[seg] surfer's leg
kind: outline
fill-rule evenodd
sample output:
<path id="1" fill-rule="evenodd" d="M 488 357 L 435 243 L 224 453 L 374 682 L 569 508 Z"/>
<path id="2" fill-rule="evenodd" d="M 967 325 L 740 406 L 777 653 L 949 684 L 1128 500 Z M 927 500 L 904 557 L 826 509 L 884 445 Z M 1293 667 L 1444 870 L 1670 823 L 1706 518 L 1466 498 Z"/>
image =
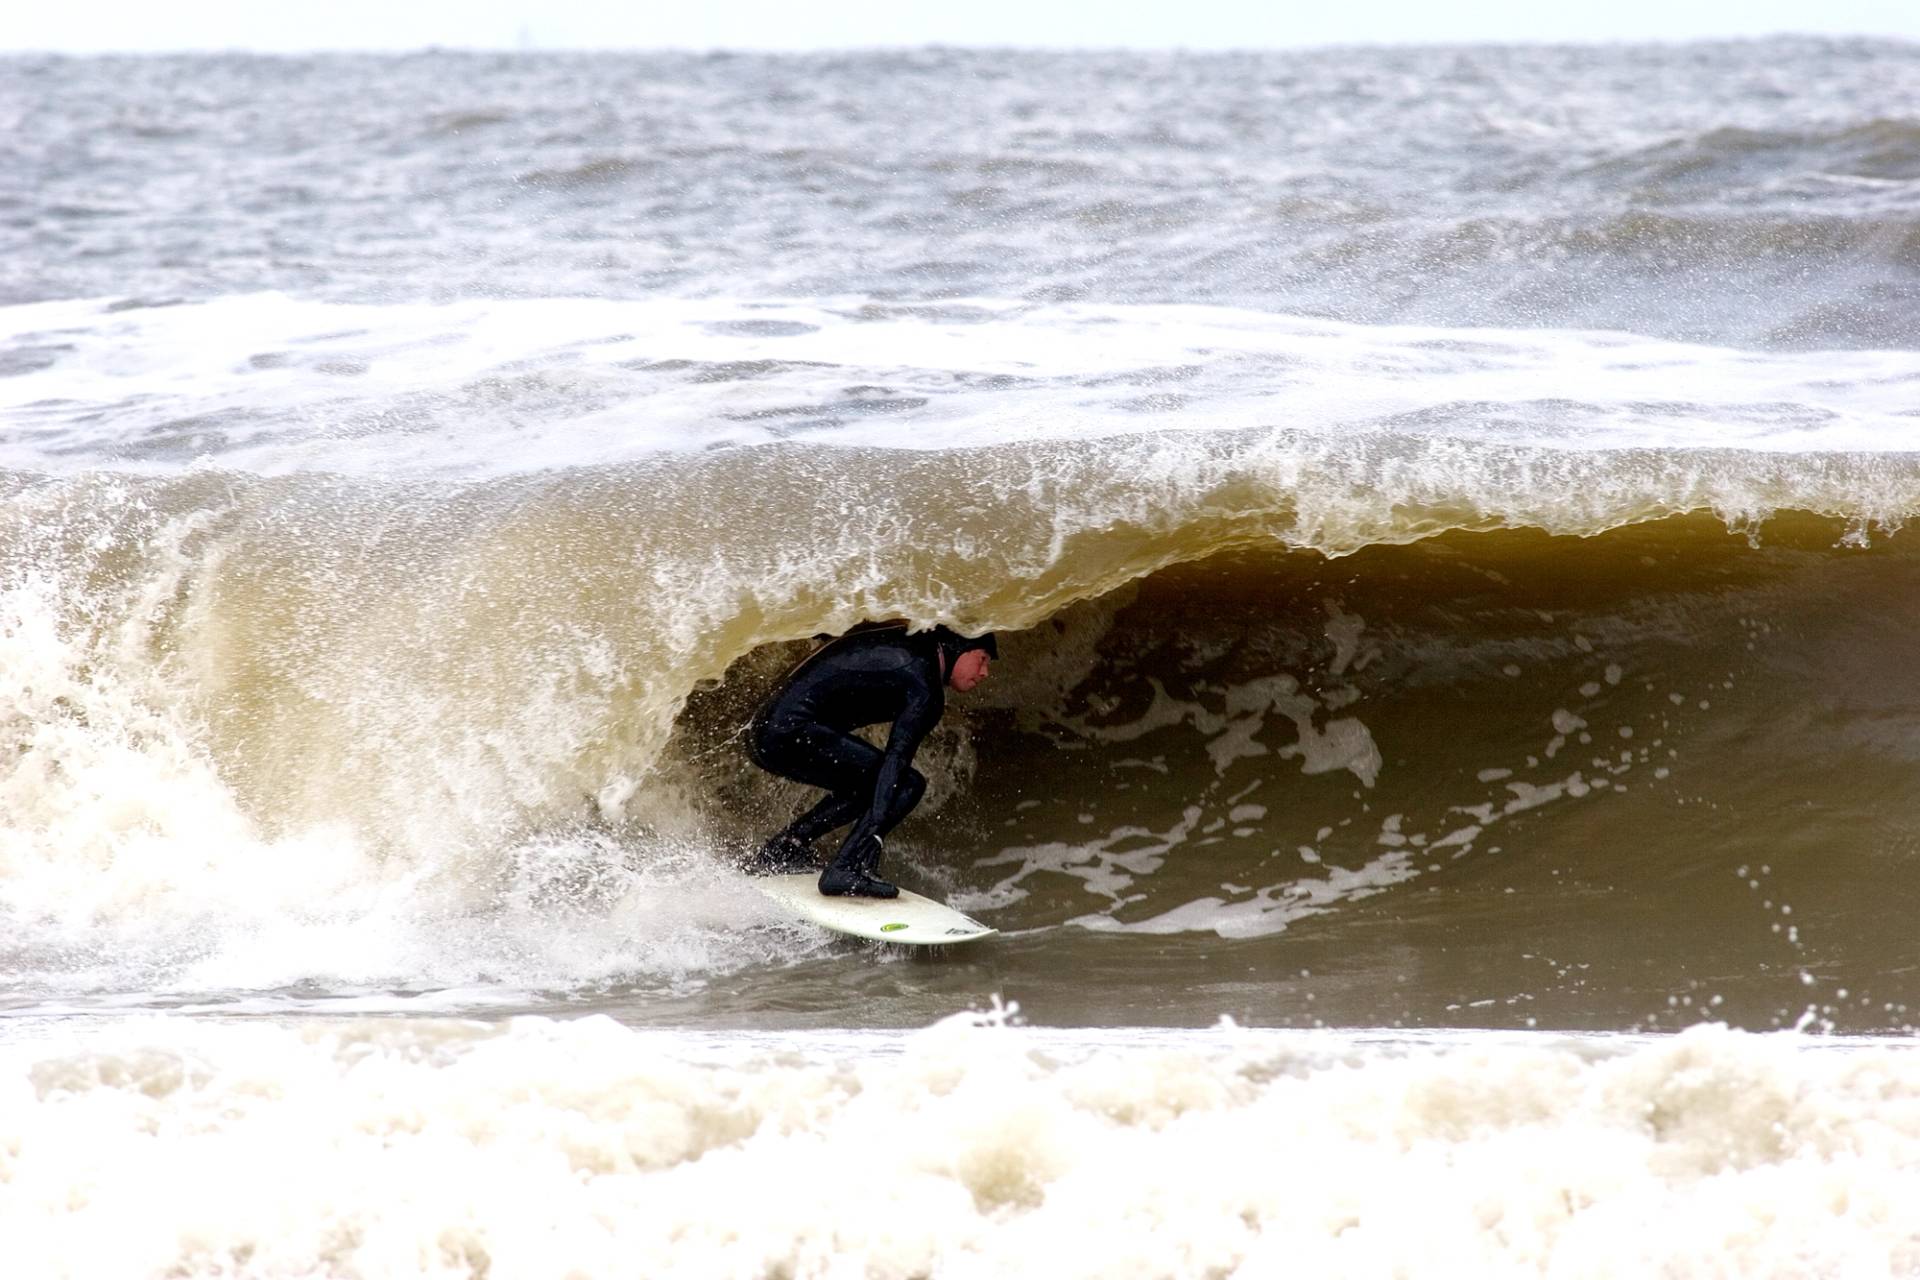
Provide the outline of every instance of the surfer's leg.
<path id="1" fill-rule="evenodd" d="M 877 835 L 884 836 L 888 834 L 915 809 L 924 795 L 928 780 L 917 770 L 909 766 L 906 770 L 884 816 L 875 830 Z"/>
<path id="2" fill-rule="evenodd" d="M 806 843 L 811 843 L 826 833 L 847 825 L 859 817 L 867 808 L 870 798 L 855 791 L 836 794 L 830 794 L 793 821 L 782 834 Z"/>
<path id="3" fill-rule="evenodd" d="M 812 724 L 784 734 L 768 735 L 756 743 L 755 761 L 772 773 L 827 790 L 828 794 L 764 844 L 754 862 L 765 869 L 797 870 L 818 866 L 818 858 L 810 845 L 823 834 L 857 820 L 871 804 L 873 782 L 883 755 L 868 743 L 829 726 Z"/>
<path id="4" fill-rule="evenodd" d="M 812 845 L 821 835 L 852 822 L 866 810 L 868 798 L 854 793 L 834 794 L 830 793 L 763 844 L 755 857 L 756 867 L 782 872 L 818 869 L 821 860 Z"/>
<path id="5" fill-rule="evenodd" d="M 885 836 L 916 807 L 926 788 L 927 778 L 909 766 L 903 773 L 885 811 L 877 823 L 867 828 L 856 827 L 830 861 L 820 880 L 821 893 L 831 896 L 896 897 L 898 888 L 877 875 Z"/>
<path id="6" fill-rule="evenodd" d="M 852 822 L 866 812 L 872 801 L 871 791 L 873 779 L 869 776 L 853 789 L 827 796 L 787 827 L 781 834 L 809 843 L 828 832 Z M 885 836 L 911 813 L 923 796 L 928 780 L 909 766 L 885 814 L 875 829 L 875 834 Z"/>

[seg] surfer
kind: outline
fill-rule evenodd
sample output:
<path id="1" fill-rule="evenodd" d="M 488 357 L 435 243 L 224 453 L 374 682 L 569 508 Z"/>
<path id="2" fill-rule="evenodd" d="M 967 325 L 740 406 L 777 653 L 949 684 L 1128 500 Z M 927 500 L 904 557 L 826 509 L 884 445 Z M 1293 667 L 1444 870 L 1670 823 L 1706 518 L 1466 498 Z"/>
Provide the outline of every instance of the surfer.
<path id="1" fill-rule="evenodd" d="M 919 744 L 938 722 L 945 706 L 945 689 L 967 692 L 986 679 L 998 646 L 992 633 L 970 638 L 943 627 L 911 635 L 902 623 L 855 631 L 831 641 L 798 666 L 755 715 L 749 730 L 749 754 L 756 764 L 774 774 L 825 789 L 829 794 L 761 846 L 750 867 L 763 875 L 812 869 L 820 863 L 811 842 L 848 822 L 854 826 L 819 877 L 819 891 L 827 896 L 896 897 L 899 889 L 876 875 L 883 839 L 921 800 L 927 779 L 910 765 Z M 850 733 L 855 728 L 890 721 L 892 725 L 884 751 Z"/>

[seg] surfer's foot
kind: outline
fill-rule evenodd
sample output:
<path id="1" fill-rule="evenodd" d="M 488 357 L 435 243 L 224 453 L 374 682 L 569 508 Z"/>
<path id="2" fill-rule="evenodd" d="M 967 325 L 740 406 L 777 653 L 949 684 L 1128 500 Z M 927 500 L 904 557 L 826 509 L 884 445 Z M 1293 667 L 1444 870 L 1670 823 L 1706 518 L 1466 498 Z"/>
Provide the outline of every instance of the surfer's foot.
<path id="1" fill-rule="evenodd" d="M 810 844 L 783 833 L 768 840 L 749 860 L 747 868 L 749 874 L 762 875 L 786 874 L 817 869 L 820 865 L 818 853 Z"/>
<path id="2" fill-rule="evenodd" d="M 890 899 L 899 896 L 898 887 L 874 875 L 882 850 L 881 839 L 872 837 L 870 848 L 856 852 L 843 848 L 823 872 L 819 881 L 819 891 L 825 896 L 851 896 Z"/>
<path id="3" fill-rule="evenodd" d="M 825 896 L 846 896 L 888 899 L 898 897 L 899 891 L 896 886 L 857 868 L 847 868 L 834 864 L 823 871 L 819 881 L 819 892 Z"/>

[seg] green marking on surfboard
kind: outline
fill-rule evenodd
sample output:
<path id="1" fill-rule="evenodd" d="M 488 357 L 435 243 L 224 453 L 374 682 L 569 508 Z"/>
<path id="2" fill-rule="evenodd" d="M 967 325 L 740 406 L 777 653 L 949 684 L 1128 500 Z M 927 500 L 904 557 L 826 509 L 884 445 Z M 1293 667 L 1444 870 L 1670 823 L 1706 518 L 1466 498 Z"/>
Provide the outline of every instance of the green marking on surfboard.
<path id="1" fill-rule="evenodd" d="M 907 923 L 894 922 L 880 925 L 881 932 L 892 932 L 902 930 L 909 927 Z"/>

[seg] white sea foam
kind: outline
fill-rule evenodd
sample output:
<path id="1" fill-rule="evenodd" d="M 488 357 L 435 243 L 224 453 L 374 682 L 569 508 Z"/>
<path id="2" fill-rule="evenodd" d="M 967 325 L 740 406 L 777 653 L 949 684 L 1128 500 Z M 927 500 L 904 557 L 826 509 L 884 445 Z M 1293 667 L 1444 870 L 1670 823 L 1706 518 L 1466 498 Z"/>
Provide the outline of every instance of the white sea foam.
<path id="1" fill-rule="evenodd" d="M 1125 1036 L 1047 1037 L 965 1015 L 903 1040 L 684 1037 L 631 1031 L 604 1019 L 483 1024 L 424 1020 L 227 1025 L 145 1019 L 63 1031 L 0 1048 L 0 1216 L 14 1273 L 39 1277 L 397 1275 L 1186 1276 L 1190 1275 L 1771 1276 L 1910 1274 L 1920 1263 L 1920 1228 L 1907 1208 L 1920 1193 L 1920 1059 L 1895 1044 L 1821 1053 L 1813 1042 L 1700 1027 L 1672 1038 L 1611 1041 L 1469 1036 L 1393 1044 L 1362 1037 L 1215 1031 L 1116 1046 Z"/>
<path id="2" fill-rule="evenodd" d="M 1920 352 L 1751 353 L 1602 332 L 1367 326 L 1210 305 L 1033 305 L 986 298 L 954 303 L 943 311 L 874 317 L 859 297 L 809 301 L 560 299 L 387 305 L 324 303 L 256 293 L 179 306 L 118 311 L 102 300 L 0 307 L 0 344 L 60 339 L 47 365 L 0 381 L 0 414 L 8 420 L 0 466 L 61 471 L 103 466 L 166 472 L 198 463 L 268 473 L 307 470 L 470 477 L 629 461 L 662 451 L 757 443 L 799 435 L 815 443 L 919 449 L 1089 438 L 1153 430 L 1206 431 L 1265 428 L 1344 433 L 1379 428 L 1485 444 L 1590 450 L 1728 448 L 1768 453 L 1913 450 L 1910 388 L 1920 376 Z"/>

